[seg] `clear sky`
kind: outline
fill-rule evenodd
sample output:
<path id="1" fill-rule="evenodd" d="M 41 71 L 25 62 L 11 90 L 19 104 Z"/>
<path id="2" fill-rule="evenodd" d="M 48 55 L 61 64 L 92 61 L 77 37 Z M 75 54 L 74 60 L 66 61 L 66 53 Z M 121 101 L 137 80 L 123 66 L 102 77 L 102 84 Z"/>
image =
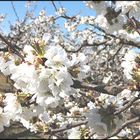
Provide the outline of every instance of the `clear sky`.
<path id="1" fill-rule="evenodd" d="M 59 8 L 60 6 L 60 4 L 67 9 L 68 12 L 67 12 L 70 16 L 75 15 L 81 13 L 79 14 L 84 16 L 89 15 L 95 15 L 95 12 L 92 10 L 86 7 L 83 1 L 55 1 L 56 6 Z M 6 18 L 2 25 L 1 26 L 8 34 L 9 30 L 9 22 L 12 23 L 14 23 L 17 18 L 16 17 L 14 11 L 12 7 L 11 1 L 0 1 L 0 14 L 6 14 Z M 45 9 L 47 15 L 54 15 L 55 11 L 54 7 L 53 6 L 51 1 L 37 1 L 33 4 L 32 8 L 36 5 L 35 13 L 36 17 L 38 15 L 40 10 Z M 26 9 L 25 6 L 25 1 L 13 1 L 15 8 L 20 19 L 22 19 L 24 17 Z M 61 20 L 60 23 L 61 24 L 62 24 Z"/>
<path id="2" fill-rule="evenodd" d="M 83 1 L 55 1 L 55 3 L 58 9 L 60 6 L 60 4 L 65 8 L 67 9 L 67 13 L 71 16 L 79 14 L 80 11 L 80 15 L 86 16 L 90 15 L 91 16 L 95 16 L 96 12 L 91 9 L 86 7 Z M 11 1 L 0 1 L 0 14 L 6 14 L 6 18 L 2 24 L 0 24 L 0 28 L 2 28 L 5 33 L 8 34 L 9 30 L 9 22 L 12 23 L 14 23 L 17 18 L 16 17 L 14 11 L 12 7 Z M 37 16 L 42 9 L 45 9 L 47 15 L 54 15 L 55 11 L 54 7 L 53 6 L 51 1 L 37 1 L 33 4 L 33 8 L 36 4 L 35 15 Z M 13 1 L 13 3 L 16 9 L 18 15 L 21 20 L 25 15 L 25 11 L 26 11 L 25 5 L 26 1 Z M 62 23 L 60 19 L 59 23 L 63 28 L 63 21 Z M 139 51 L 140 51 L 140 49 L 135 49 Z"/>

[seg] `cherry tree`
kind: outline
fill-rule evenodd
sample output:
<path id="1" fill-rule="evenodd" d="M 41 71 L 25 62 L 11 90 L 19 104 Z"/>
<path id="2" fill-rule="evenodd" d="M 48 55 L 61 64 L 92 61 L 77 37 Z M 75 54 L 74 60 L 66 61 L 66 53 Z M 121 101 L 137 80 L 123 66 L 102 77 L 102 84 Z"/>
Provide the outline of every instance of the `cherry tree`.
<path id="1" fill-rule="evenodd" d="M 57 139 L 61 138 L 66 139 L 85 139 L 130 138 L 137 138 L 140 134 L 140 84 L 140 57 L 139 53 L 140 43 L 140 24 L 139 20 L 140 14 L 140 1 L 84 1 L 85 6 L 96 11 L 96 16 L 85 16 L 77 15 L 69 16 L 65 7 L 57 7 L 54 1 L 51 2 L 57 12 L 53 15 L 47 15 L 44 9 L 40 11 L 39 16 L 35 16 L 33 12 L 29 10 L 31 2 L 27 2 L 27 10 L 25 18 L 21 20 L 17 19 L 16 23 L 11 26 L 9 35 L 5 35 L 1 28 L 0 37 L 0 70 L 3 75 L 8 78 L 11 87 L 0 94 L 0 132 L 2 133 L 14 122 L 19 122 L 24 127 L 37 135 L 42 134 L 44 138 L 48 138 Z M 65 20 L 63 27 L 65 28 L 66 32 L 63 31 L 61 26 L 57 24 L 57 20 Z M 6 19 L 1 13 L 0 22 Z M 80 25 L 84 25 L 84 29 L 79 29 Z"/>

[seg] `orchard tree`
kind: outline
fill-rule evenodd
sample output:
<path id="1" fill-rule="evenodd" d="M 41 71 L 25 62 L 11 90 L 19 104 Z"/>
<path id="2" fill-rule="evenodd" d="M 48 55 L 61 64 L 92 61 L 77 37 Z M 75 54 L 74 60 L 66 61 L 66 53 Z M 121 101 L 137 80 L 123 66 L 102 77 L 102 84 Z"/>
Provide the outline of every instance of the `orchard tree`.
<path id="1" fill-rule="evenodd" d="M 25 128 L 38 135 L 42 134 L 43 138 L 60 139 L 58 138 L 69 139 L 101 139 L 114 138 L 119 139 L 123 138 L 136 139 L 140 134 L 140 57 L 139 53 L 140 43 L 140 1 L 84 1 L 85 6 L 92 9 L 96 12 L 96 16 L 86 16 L 76 15 L 70 16 L 65 7 L 57 7 L 54 0 L 52 4 L 57 12 L 53 15 L 47 15 L 44 10 L 40 11 L 39 16 L 34 16 L 33 11 L 30 11 L 30 5 L 33 2 L 27 2 L 27 10 L 25 18 L 21 20 L 17 19 L 16 23 L 10 26 L 10 32 L 6 36 L 1 29 L 0 36 L 0 70 L 3 75 L 8 78 L 11 88 L 0 94 L 0 132 L 2 133 L 14 122 L 20 122 Z M 65 20 L 64 26 L 66 33 L 57 23 L 58 20 Z M 0 22 L 6 19 L 1 13 Z M 81 25 L 85 25 L 83 29 L 79 28 Z M 16 15 L 18 16 L 15 10 Z"/>

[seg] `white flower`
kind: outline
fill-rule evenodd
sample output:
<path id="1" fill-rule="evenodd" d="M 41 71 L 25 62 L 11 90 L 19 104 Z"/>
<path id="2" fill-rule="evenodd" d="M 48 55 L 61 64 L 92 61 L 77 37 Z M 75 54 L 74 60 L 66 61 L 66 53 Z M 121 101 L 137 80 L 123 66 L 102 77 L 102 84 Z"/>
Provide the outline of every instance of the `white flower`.
<path id="1" fill-rule="evenodd" d="M 45 96 L 49 94 L 47 93 L 52 93 L 53 96 L 57 97 L 61 96 L 62 98 L 66 95 L 67 97 L 68 92 L 71 91 L 71 87 L 70 87 L 73 83 L 71 76 L 68 72 L 67 67 L 62 66 L 57 68 L 53 67 L 52 69 L 48 68 L 44 68 L 43 66 L 39 75 L 39 79 L 37 89 L 38 95 L 37 93 L 37 98 L 38 98 L 37 100 L 39 101 L 38 99 L 44 99 L 42 98 L 46 99 L 43 97 L 40 96 Z"/>
<path id="2" fill-rule="evenodd" d="M 3 57 L 0 57 L 0 71 L 5 75 L 9 75 L 15 71 L 16 66 L 14 62 L 14 57 L 13 60 L 10 60 L 6 62 Z"/>
<path id="3" fill-rule="evenodd" d="M 59 98 L 51 97 L 52 96 L 48 97 L 47 98 L 45 101 L 46 105 L 52 108 L 56 108 L 58 106 L 59 102 Z"/>
<path id="4" fill-rule="evenodd" d="M 23 51 L 27 54 L 25 58 L 24 57 L 25 61 L 27 61 L 31 63 L 33 63 L 35 59 L 35 55 L 34 57 L 33 52 L 34 49 L 29 45 L 25 45 Z"/>
<path id="5" fill-rule="evenodd" d="M 73 128 L 67 132 L 70 133 L 68 135 L 68 139 L 80 139 L 80 134 L 79 127 L 75 127 L 77 128 Z"/>
<path id="6" fill-rule="evenodd" d="M 119 139 L 119 137 L 115 136 L 112 137 L 108 139 Z"/>
<path id="7" fill-rule="evenodd" d="M 138 97 L 140 93 L 138 92 L 139 91 L 135 92 L 134 96 L 137 97 Z"/>
<path id="8" fill-rule="evenodd" d="M 48 79 L 47 78 L 44 78 L 40 79 L 37 89 L 38 92 L 44 93 L 48 91 L 49 90 L 48 87 Z"/>
<path id="9" fill-rule="evenodd" d="M 107 21 L 106 17 L 105 17 L 102 15 L 98 15 L 95 20 L 95 22 L 98 26 L 99 24 L 99 27 L 103 27 L 101 28 L 108 30 L 109 29 L 108 25 L 108 21 Z"/>
<path id="10" fill-rule="evenodd" d="M 133 16 L 137 18 L 140 16 L 139 12 L 138 12 L 140 9 L 139 5 L 140 5 L 139 1 L 127 1 L 129 2 L 125 1 L 121 2 L 120 1 L 116 1 L 115 8 L 117 10 L 117 12 L 120 8 L 122 13 L 120 14 L 125 14 L 129 11 L 130 18 L 132 16 Z"/>
<path id="11" fill-rule="evenodd" d="M 129 50 L 125 55 L 123 60 L 124 60 L 121 65 L 124 69 L 124 73 L 127 79 L 132 79 L 132 71 L 136 63 L 134 62 L 136 61 L 134 61 L 137 55 L 137 53 L 133 52 L 135 51 Z"/>
<path id="12" fill-rule="evenodd" d="M 3 21 L 5 17 L 5 15 L 0 14 L 0 23 L 3 22 Z"/>
<path id="13" fill-rule="evenodd" d="M 121 29 L 118 31 L 118 35 L 119 34 L 121 38 L 127 38 L 127 40 L 134 41 L 135 42 L 139 42 L 140 38 L 139 37 L 139 33 L 135 31 L 134 33 L 129 33 L 125 31 L 127 30 Z"/>
<path id="14" fill-rule="evenodd" d="M 104 77 L 103 79 L 103 83 L 106 83 L 104 84 L 109 83 L 107 82 L 111 79 L 112 75 L 112 72 L 111 75 L 107 76 L 109 77 Z"/>
<path id="15" fill-rule="evenodd" d="M 89 7 L 94 10 L 95 10 L 97 15 L 104 14 L 106 14 L 107 4 L 105 1 L 95 2 L 97 1 L 84 1 L 84 3 L 85 3 L 87 7 Z"/>
<path id="16" fill-rule="evenodd" d="M 96 132 L 97 135 L 102 136 L 106 135 L 107 133 L 107 127 L 105 123 L 101 122 L 101 116 L 98 112 L 98 109 L 94 108 L 92 109 L 88 112 L 85 113 L 86 116 L 88 121 L 88 125 L 95 130 L 93 131 Z"/>
<path id="17" fill-rule="evenodd" d="M 44 39 L 45 43 L 46 45 L 51 38 L 53 36 L 49 33 L 45 33 L 42 38 L 43 41 Z"/>
<path id="18" fill-rule="evenodd" d="M 66 13 L 66 9 L 64 8 L 59 8 L 56 13 L 59 17 L 60 16 Z"/>
<path id="19" fill-rule="evenodd" d="M 85 24 L 88 20 L 88 18 L 83 16 L 82 16 L 80 20 L 80 24 Z"/>
<path id="20" fill-rule="evenodd" d="M 18 101 L 16 96 L 12 93 L 7 93 L 5 94 L 6 98 L 5 97 L 4 102 L 6 106 L 4 107 L 4 111 L 5 113 L 9 113 L 13 119 L 17 114 L 23 113 L 22 112 L 22 108 L 19 102 Z"/>
<path id="21" fill-rule="evenodd" d="M 77 106 L 75 106 L 71 108 L 70 111 L 70 112 L 73 116 L 75 113 L 80 111 L 80 108 Z"/>
<path id="22" fill-rule="evenodd" d="M 8 113 L 4 113 L 2 108 L 0 106 L 0 132 L 4 131 L 4 126 L 9 127 L 10 125 L 10 117 Z"/>
<path id="23" fill-rule="evenodd" d="M 46 98 L 47 94 L 48 93 L 43 93 L 39 92 L 41 93 L 37 93 L 32 97 L 35 98 L 36 98 L 36 103 L 40 105 L 41 106 L 46 106 L 45 101 L 45 100 L 47 97 Z"/>
<path id="24" fill-rule="evenodd" d="M 124 128 L 126 129 L 122 129 L 118 135 L 120 137 L 128 137 L 130 133 L 132 133 L 130 129 L 128 128 Z"/>
<path id="25" fill-rule="evenodd" d="M 90 101 L 87 105 L 88 106 L 90 110 L 95 108 L 95 104 L 94 103 Z"/>
<path id="26" fill-rule="evenodd" d="M 127 89 L 124 89 L 121 93 L 117 94 L 118 101 L 119 100 L 120 100 L 124 98 L 129 99 L 132 97 L 132 91 Z"/>
<path id="27" fill-rule="evenodd" d="M 66 67 L 61 67 L 61 69 L 56 73 L 55 77 L 57 81 L 55 82 L 57 86 L 61 86 L 59 85 L 62 84 L 63 88 L 67 88 L 65 87 L 66 85 L 68 89 L 70 85 L 71 86 L 73 83 L 72 78 L 71 80 L 71 76 L 68 72 Z"/>
<path id="28" fill-rule="evenodd" d="M 25 128 L 29 129 L 31 125 L 29 121 L 30 120 L 23 119 L 25 118 L 20 118 L 20 123 L 22 123 L 22 124 Z"/>
<path id="29" fill-rule="evenodd" d="M 88 73 L 90 70 L 90 66 L 89 66 L 85 63 L 87 63 L 87 61 L 86 57 L 84 53 L 78 53 L 77 57 L 76 54 L 72 54 L 72 58 L 70 62 L 69 63 L 70 67 L 71 66 L 78 64 L 79 65 L 78 68 L 79 73 L 78 74 L 78 80 L 81 80 L 86 77 Z"/>
<path id="30" fill-rule="evenodd" d="M 44 122 L 48 122 L 49 118 L 49 116 L 47 112 L 42 112 L 44 113 L 39 114 L 39 119 Z"/>
<path id="31" fill-rule="evenodd" d="M 39 14 L 40 16 L 44 16 L 46 14 L 45 10 L 41 10 Z"/>
<path id="32" fill-rule="evenodd" d="M 43 56 L 48 59 L 45 63 L 45 65 L 49 67 L 49 66 L 53 67 L 57 67 L 58 65 L 58 67 L 62 65 L 67 65 L 65 66 L 69 65 L 67 64 L 69 60 L 68 60 L 66 51 L 60 46 L 49 46 L 51 47 L 47 50 L 46 51 L 45 55 Z"/>
<path id="33" fill-rule="evenodd" d="M 14 85 L 17 89 L 21 89 L 24 92 L 34 93 L 36 92 L 37 78 L 37 74 L 35 70 L 35 66 L 33 65 L 28 65 L 27 63 L 23 63 L 19 65 L 18 66 L 15 71 L 11 76 L 11 79 L 15 81 Z"/>
<path id="34" fill-rule="evenodd" d="M 35 116 L 37 116 L 42 113 L 44 112 L 42 111 L 44 111 L 42 107 L 38 105 L 38 106 L 31 105 L 30 107 L 23 107 L 22 109 L 22 113 L 16 115 L 15 120 L 21 122 L 25 128 L 26 126 L 27 129 L 31 129 L 32 128 L 32 124 L 30 120 Z"/>

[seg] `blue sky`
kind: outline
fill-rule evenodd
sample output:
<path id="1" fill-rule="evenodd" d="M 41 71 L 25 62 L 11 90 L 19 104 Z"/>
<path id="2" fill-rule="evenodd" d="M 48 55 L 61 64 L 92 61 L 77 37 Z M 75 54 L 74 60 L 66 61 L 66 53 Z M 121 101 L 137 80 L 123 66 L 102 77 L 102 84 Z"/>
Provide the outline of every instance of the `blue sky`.
<path id="1" fill-rule="evenodd" d="M 60 4 L 65 8 L 67 9 L 67 13 L 71 16 L 78 14 L 80 11 L 80 15 L 86 16 L 90 15 L 91 16 L 95 16 L 96 12 L 91 9 L 86 7 L 83 1 L 55 1 L 55 3 L 58 9 L 60 6 Z M 0 1 L 0 14 L 6 14 L 6 18 L 2 24 L 0 26 L 7 35 L 9 31 L 9 22 L 12 23 L 14 23 L 17 18 L 16 17 L 13 10 L 11 3 L 11 1 Z M 37 5 L 37 6 L 35 10 L 35 15 L 37 16 L 42 9 L 45 9 L 47 15 L 54 15 L 55 11 L 55 10 L 51 2 L 51 1 L 37 1 L 32 5 Z M 25 6 L 26 1 L 15 1 L 13 2 L 19 17 L 21 20 L 24 17 L 26 9 Z M 63 27 L 63 23 L 62 20 L 59 20 L 59 24 Z M 140 51 L 140 49 L 134 49 L 139 51 Z M 84 27 L 79 27 L 82 28 Z"/>
<path id="2" fill-rule="evenodd" d="M 56 6 L 59 7 L 60 7 L 60 4 L 67 9 L 67 12 L 70 16 L 78 14 L 80 11 L 80 15 L 86 16 L 91 15 L 95 15 L 95 12 L 92 10 L 86 7 L 83 1 L 55 1 Z M 10 1 L 0 1 L 0 14 L 6 14 L 6 18 L 2 25 L 1 26 L 5 31 L 7 34 L 9 31 L 9 22 L 12 23 L 14 23 L 17 18 L 16 17 Z M 45 9 L 47 15 L 54 15 L 55 11 L 55 10 L 51 2 L 52 1 L 39 1 L 37 2 L 36 2 L 32 5 L 37 5 L 36 10 L 35 8 L 35 13 L 36 17 L 38 15 L 40 10 Z M 13 3 L 15 7 L 19 17 L 21 20 L 24 17 L 26 9 L 25 6 L 25 1 L 14 1 Z M 60 25 L 62 25 L 62 23 L 60 20 Z"/>

